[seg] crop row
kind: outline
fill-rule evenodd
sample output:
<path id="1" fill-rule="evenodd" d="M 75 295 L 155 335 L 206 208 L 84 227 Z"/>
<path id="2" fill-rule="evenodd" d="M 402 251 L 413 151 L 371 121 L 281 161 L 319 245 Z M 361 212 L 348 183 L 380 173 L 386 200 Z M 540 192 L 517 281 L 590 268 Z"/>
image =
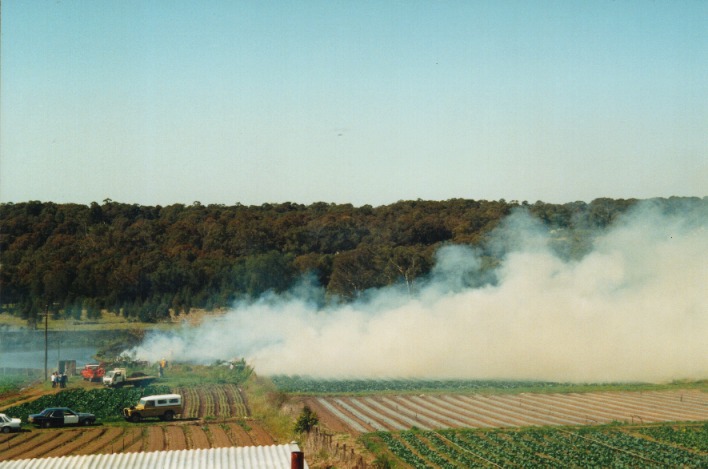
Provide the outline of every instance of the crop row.
<path id="1" fill-rule="evenodd" d="M 390 452 L 402 461 L 415 467 L 542 467 L 556 468 L 573 467 L 708 467 L 708 454 L 705 450 L 708 439 L 708 424 L 665 424 L 651 427 L 610 426 L 575 429 L 529 428 L 518 430 L 480 430 L 458 429 L 432 431 L 410 430 L 395 433 L 381 432 L 366 434 L 365 439 L 377 439 L 384 443 Z"/>
<path id="2" fill-rule="evenodd" d="M 0 461 L 38 457 L 56 457 L 73 455 L 123 453 L 149 451 L 195 449 L 204 449 L 229 446 L 248 446 L 256 444 L 269 444 L 273 442 L 259 440 L 259 436 L 246 431 L 236 422 L 220 424 L 212 424 L 136 426 L 101 426 L 56 430 L 13 433 L 8 434 L 0 433 Z"/>
<path id="3" fill-rule="evenodd" d="M 3 411 L 9 416 L 20 418 L 25 422 L 30 414 L 38 413 L 48 407 L 68 407 L 81 412 L 89 412 L 101 419 L 120 418 L 122 409 L 136 404 L 143 395 L 160 394 L 171 392 L 168 387 L 160 385 L 158 386 L 148 386 L 144 388 L 137 387 L 131 388 L 105 388 L 88 390 L 80 389 L 73 389 L 61 391 L 55 394 L 45 395 L 33 401 L 11 407 Z"/>
<path id="4" fill-rule="evenodd" d="M 247 417 L 248 411 L 244 401 L 236 385 L 230 384 L 224 385 L 187 386 L 178 388 L 177 392 L 183 396 L 183 412 L 182 416 L 185 418 L 203 418 L 207 417 L 214 418 Z"/>
<path id="5" fill-rule="evenodd" d="M 639 429 L 639 433 L 657 440 L 669 442 L 673 443 L 708 454 L 708 422 L 701 426 L 679 426 L 667 425 L 655 427 L 647 427 Z"/>
<path id="6" fill-rule="evenodd" d="M 308 399 L 317 407 L 330 414 L 355 432 L 407 430 L 414 426 L 423 430 L 450 428 L 471 428 L 586 425 L 610 424 L 614 422 L 641 423 L 708 420 L 708 395 L 699 391 L 652 391 L 643 393 L 629 392 L 489 394 L 431 394 L 421 393 L 344 396 L 315 396 Z"/>
<path id="7" fill-rule="evenodd" d="M 195 387 L 192 386 L 188 387 L 183 387 L 178 389 L 178 392 L 182 395 L 183 399 L 183 407 L 182 418 L 195 418 L 199 417 L 200 400 L 197 392 Z"/>
<path id="8" fill-rule="evenodd" d="M 104 420 L 120 419 L 122 409 L 136 404 L 141 397 L 148 395 L 171 393 L 170 387 L 161 385 L 156 386 L 125 388 L 75 389 L 64 390 L 54 394 L 45 395 L 34 401 L 11 407 L 3 411 L 7 415 L 20 418 L 26 422 L 28 415 L 37 413 L 47 407 L 68 407 L 81 412 L 89 412 Z M 235 385 L 207 385 L 201 386 L 180 387 L 176 391 L 183 395 L 183 417 L 187 418 L 208 417 L 222 418 L 237 417 L 248 417 L 248 411 L 241 395 Z"/>
<path id="9" fill-rule="evenodd" d="M 470 391 L 477 391 L 489 389 L 501 390 L 520 389 L 551 389 L 555 387 L 567 387 L 569 384 L 537 381 L 470 380 L 393 379 L 320 379 L 295 375 L 295 376 L 278 375 L 270 377 L 278 389 L 284 392 L 309 394 L 314 393 L 323 393 L 327 394 L 340 393 L 387 392 L 426 391 L 432 390 L 453 392 Z"/>

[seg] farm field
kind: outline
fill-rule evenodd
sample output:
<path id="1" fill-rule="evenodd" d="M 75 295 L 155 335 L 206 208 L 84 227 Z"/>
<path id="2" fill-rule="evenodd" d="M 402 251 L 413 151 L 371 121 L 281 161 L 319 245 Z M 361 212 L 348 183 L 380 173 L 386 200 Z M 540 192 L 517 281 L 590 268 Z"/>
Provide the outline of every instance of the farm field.
<path id="1" fill-rule="evenodd" d="M 248 417 L 249 413 L 242 392 L 238 386 L 234 384 L 225 384 L 223 385 L 211 384 L 200 386 L 184 386 L 176 388 L 175 392 L 182 395 L 184 404 L 182 418 L 186 419 L 193 418 L 217 418 L 222 419 L 235 417 L 240 418 Z"/>
<path id="2" fill-rule="evenodd" d="M 171 391 L 163 387 L 119 389 L 97 389 L 89 391 L 76 389 L 46 394 L 35 400 L 6 408 L 1 411 L 23 418 L 23 431 L 16 433 L 0 434 L 0 460 L 93 454 L 189 449 L 203 449 L 234 446 L 271 445 L 277 441 L 260 422 L 251 418 L 241 389 L 235 384 L 208 384 L 200 386 L 184 386 L 174 389 L 183 396 L 183 415 L 169 424 L 153 420 L 147 420 L 139 424 L 126 424 L 118 414 L 106 419 L 107 423 L 89 427 L 70 427 L 55 429 L 36 429 L 26 423 L 27 415 L 48 406 L 63 405 L 71 406 L 106 417 L 104 408 L 115 414 L 118 406 L 127 399 L 134 404 L 140 394 Z"/>
<path id="3" fill-rule="evenodd" d="M 174 391 L 166 386 L 149 386 L 145 388 L 133 388 L 69 389 L 42 395 L 31 400 L 8 406 L 0 406 L 1 411 L 20 418 L 25 422 L 29 414 L 40 412 L 43 408 L 63 406 L 95 414 L 102 421 L 122 421 L 121 410 L 134 404 L 144 395 L 169 393 Z M 173 390 L 183 396 L 183 408 L 182 419 L 211 419 L 244 418 L 250 416 L 242 392 L 236 384 L 208 384 L 201 386 L 181 386 Z"/>
<path id="4" fill-rule="evenodd" d="M 24 431 L 19 433 L 0 434 L 0 461 L 41 457 L 54 457 L 76 455 L 190 449 L 203 449 L 234 446 L 269 445 L 274 444 L 274 440 L 264 428 L 256 421 L 229 421 L 221 423 L 187 422 L 176 422 L 168 424 L 119 426 L 103 425 L 87 428 L 72 428 Z"/>
<path id="5" fill-rule="evenodd" d="M 550 385 L 539 385 L 539 392 L 523 392 L 514 384 L 484 392 L 416 391 L 410 383 L 387 382 L 376 385 L 384 389 L 372 392 L 340 393 L 292 393 L 288 398 L 279 388 L 268 388 L 263 396 L 285 406 L 293 420 L 305 404 L 319 416 L 319 429 L 330 446 L 314 442 L 303 444 L 311 467 L 349 467 L 349 461 L 366 459 L 370 465 L 376 457 L 388 457 L 399 467 L 675 467 L 708 467 L 708 393 L 703 385 L 636 391 L 598 389 L 586 392 L 551 392 Z M 0 434 L 0 460 L 91 454 L 215 448 L 228 446 L 265 445 L 279 443 L 267 421 L 254 418 L 251 412 L 259 413 L 252 387 L 206 379 L 200 384 L 174 384 L 168 387 L 106 389 L 85 387 L 58 391 L 49 389 L 31 399 L 0 399 L 0 411 L 18 415 L 25 423 L 21 433 Z M 177 392 L 183 396 L 183 415 L 172 423 L 149 419 L 137 424 L 124 423 L 117 410 L 125 402 L 135 403 L 141 393 Z M 26 424 L 26 414 L 60 403 L 100 414 L 99 425 L 78 428 L 38 429 Z M 391 392 L 393 386 L 404 386 L 405 392 Z M 347 452 L 340 451 L 339 443 L 346 443 Z M 331 459 L 346 454 L 349 460 Z M 327 390 L 327 382 L 317 388 Z M 358 383 L 349 389 L 363 387 Z"/>
<path id="6" fill-rule="evenodd" d="M 697 390 L 674 390 L 670 391 L 565 393 L 545 394 L 530 393 L 489 395 L 485 394 L 455 394 L 411 395 L 317 396 L 304 398 L 306 402 L 333 431 L 345 431 L 356 434 L 380 431 L 403 431 L 413 427 L 423 430 L 431 430 L 449 428 L 491 428 L 541 426 L 569 426 L 605 424 L 618 422 L 638 424 L 675 421 L 708 421 L 708 393 Z"/>
<path id="7" fill-rule="evenodd" d="M 289 376 L 277 375 L 271 377 L 272 382 L 283 392 L 305 394 L 377 393 L 386 392 L 400 393 L 413 392 L 474 392 L 491 391 L 497 393 L 501 392 L 531 390 L 535 391 L 574 387 L 580 387 L 574 384 L 539 381 L 466 380 L 462 379 L 330 379 L 311 378 L 304 376 Z"/>
<path id="8" fill-rule="evenodd" d="M 547 468 L 592 467 L 660 468 L 673 467 L 708 467 L 708 424 L 678 424 L 655 426 L 623 426 L 547 428 L 542 429 L 530 428 L 515 430 L 468 430 L 456 429 L 433 431 L 378 432 L 365 435 L 365 440 L 371 445 L 383 446 L 395 458 L 414 468 L 435 468 L 542 467 Z"/>

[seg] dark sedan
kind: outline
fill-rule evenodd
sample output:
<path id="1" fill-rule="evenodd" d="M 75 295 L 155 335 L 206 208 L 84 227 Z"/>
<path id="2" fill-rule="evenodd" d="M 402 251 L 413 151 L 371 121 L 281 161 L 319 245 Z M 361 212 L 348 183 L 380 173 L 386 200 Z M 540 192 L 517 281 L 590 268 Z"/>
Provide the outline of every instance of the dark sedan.
<path id="1" fill-rule="evenodd" d="M 28 422 L 37 426 L 46 428 L 54 426 L 75 425 L 87 425 L 94 424 L 96 419 L 95 414 L 76 412 L 68 408 L 63 407 L 61 408 L 48 408 L 37 414 L 29 415 Z"/>

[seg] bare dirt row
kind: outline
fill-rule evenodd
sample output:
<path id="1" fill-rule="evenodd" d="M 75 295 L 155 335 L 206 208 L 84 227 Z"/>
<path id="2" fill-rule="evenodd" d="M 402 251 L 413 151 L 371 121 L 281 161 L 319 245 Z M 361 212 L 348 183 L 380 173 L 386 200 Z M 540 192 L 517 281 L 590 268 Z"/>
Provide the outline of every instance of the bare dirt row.
<path id="1" fill-rule="evenodd" d="M 79 428 L 37 429 L 25 424 L 21 433 L 0 434 L 0 460 L 94 454 L 191 449 L 204 449 L 237 446 L 270 445 L 276 442 L 260 422 L 251 418 L 241 389 L 235 384 L 210 385 L 184 387 L 176 389 L 183 397 L 184 404 L 181 419 L 168 423 L 146 421 L 139 424 L 121 425 L 110 424 Z M 42 394 L 37 393 L 36 398 Z"/>
<path id="2" fill-rule="evenodd" d="M 677 421 L 697 421 L 708 420 L 708 394 L 695 390 L 677 391 L 623 392 L 606 392 L 551 394 L 481 395 L 421 395 L 342 397 L 311 397 L 305 401 L 320 417 L 324 425 L 334 432 L 365 433 L 363 432 L 405 430 L 414 427 L 421 429 L 507 427 L 559 425 L 595 425 L 615 422 L 642 423 Z"/>
<path id="3" fill-rule="evenodd" d="M 19 433 L 0 434 L 0 461 L 14 459 L 26 459 L 40 457 L 54 457 L 74 455 L 123 453 L 131 452 L 213 448 L 237 446 L 270 445 L 275 444 L 274 440 L 257 420 L 217 423 L 190 422 L 186 423 L 177 421 L 171 424 L 123 426 L 104 426 L 39 430 L 25 430 Z"/>

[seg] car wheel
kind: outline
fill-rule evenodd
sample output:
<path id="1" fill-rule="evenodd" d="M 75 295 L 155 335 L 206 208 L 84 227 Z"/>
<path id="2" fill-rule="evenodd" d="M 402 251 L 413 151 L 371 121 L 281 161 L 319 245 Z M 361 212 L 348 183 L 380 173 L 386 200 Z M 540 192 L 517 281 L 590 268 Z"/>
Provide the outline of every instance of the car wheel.
<path id="1" fill-rule="evenodd" d="M 132 415 L 130 420 L 135 423 L 140 422 L 141 418 L 140 414 L 136 414 L 138 413 Z"/>
<path id="2" fill-rule="evenodd" d="M 42 426 L 45 428 L 47 428 L 51 427 L 51 422 L 47 421 L 43 422 Z"/>
<path id="3" fill-rule="evenodd" d="M 11 427 L 6 426 L 2 428 L 2 432 L 5 433 L 9 433 L 11 429 L 9 428 Z"/>
<path id="4" fill-rule="evenodd" d="M 165 421 L 172 421 L 174 418 L 174 412 L 172 411 L 166 411 L 163 416 Z"/>

